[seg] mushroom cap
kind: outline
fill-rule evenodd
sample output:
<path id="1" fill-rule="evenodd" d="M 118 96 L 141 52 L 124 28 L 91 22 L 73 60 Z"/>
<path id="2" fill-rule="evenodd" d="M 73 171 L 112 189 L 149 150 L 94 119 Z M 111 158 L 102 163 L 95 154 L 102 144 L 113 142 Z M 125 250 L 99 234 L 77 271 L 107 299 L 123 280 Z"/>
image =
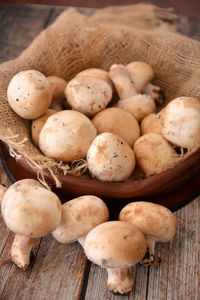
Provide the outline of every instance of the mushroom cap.
<path id="1" fill-rule="evenodd" d="M 144 172 L 148 176 L 159 173 L 175 166 L 175 165 L 178 160 L 178 156 L 173 148 L 161 135 L 154 133 L 147 133 L 139 138 L 134 145 L 134 152 L 138 163 L 140 167 Z"/>
<path id="2" fill-rule="evenodd" d="M 51 88 L 46 77 L 41 73 L 35 70 L 27 70 L 18 73 L 12 78 L 10 82 L 8 87 L 7 94 L 8 101 L 12 109 L 21 117 L 25 119 L 35 119 L 39 117 L 45 113 L 50 105 L 52 100 L 52 93 Z"/>
<path id="3" fill-rule="evenodd" d="M 162 135 L 161 128 L 161 118 L 160 114 L 156 114 L 152 113 L 152 114 L 147 115 L 142 121 L 140 125 L 141 131 L 141 135 L 143 135 L 149 133 L 156 133 Z"/>
<path id="4" fill-rule="evenodd" d="M 128 144 L 128 143 L 116 135 L 112 133 L 106 132 L 107 133 L 102 133 L 97 136 L 92 143 L 88 151 L 87 156 L 88 167 L 92 175 L 103 181 L 122 181 L 128 178 L 131 174 L 135 166 L 135 157 L 134 153 L 132 149 Z"/>
<path id="5" fill-rule="evenodd" d="M 101 224 L 97 226 L 90 231 L 86 237 L 84 247 L 85 253 L 88 259 L 102 267 L 109 268 L 118 268 L 129 267 L 136 264 L 138 262 L 145 256 L 147 245 L 146 241 L 143 234 L 140 229 L 135 226 L 131 224 L 119 221 L 109 221 Z"/>
<path id="6" fill-rule="evenodd" d="M 99 224 L 104 222 L 109 219 L 109 213 L 107 208 L 104 202 L 99 198 L 95 196 L 91 195 L 86 195 L 74 199 L 69 201 L 62 205 L 62 217 L 60 225 L 56 228 L 52 234 L 54 238 L 58 241 L 62 243 L 70 243 L 75 241 L 79 238 L 86 235 L 90 230 Z"/>
<path id="7" fill-rule="evenodd" d="M 143 94 L 139 94 L 130 98 L 119 101 L 117 104 L 118 107 L 123 109 L 126 111 L 131 113 L 137 120 L 139 122 L 145 117 L 150 114 L 156 111 L 156 106 L 154 100 L 148 95 Z"/>
<path id="8" fill-rule="evenodd" d="M 133 224 L 139 228 L 143 232 L 145 236 L 153 237 L 154 241 L 166 242 L 172 239 L 176 233 L 177 223 L 175 215 L 167 208 L 163 206 L 149 202 L 145 202 L 141 201 L 142 202 L 136 202 L 130 203 L 124 207 L 121 211 L 119 216 L 119 220 Z"/>
<path id="9" fill-rule="evenodd" d="M 175 145 L 185 148 L 195 148 L 200 146 L 200 102 L 198 99 L 189 97 L 180 97 L 171 101 L 161 112 L 161 130 L 164 137 L 169 141 Z"/>
<path id="10" fill-rule="evenodd" d="M 49 107 L 53 107 L 58 104 L 63 105 L 64 105 L 65 101 L 65 96 L 64 92 L 67 85 L 67 82 L 62 78 L 55 76 L 49 76 L 47 77 L 46 77 L 50 85 L 52 92 L 52 97 L 53 95 L 51 106 Z"/>
<path id="11" fill-rule="evenodd" d="M 31 136 L 33 141 L 37 148 L 38 146 L 39 148 L 39 136 L 41 131 L 49 116 L 50 116 L 56 112 L 58 110 L 48 109 L 45 114 L 38 118 L 32 121 L 31 130 Z"/>
<path id="12" fill-rule="evenodd" d="M 154 76 L 154 71 L 152 67 L 148 64 L 144 62 L 139 61 L 135 61 L 130 63 L 125 67 L 129 70 L 131 81 L 132 81 L 134 86 L 138 93 L 140 93 L 145 87 L 148 83 L 150 83 Z"/>
<path id="13" fill-rule="evenodd" d="M 130 113 L 120 108 L 116 107 L 111 107 L 103 110 L 96 115 L 92 120 L 93 123 L 96 128 L 98 133 L 109 132 L 110 132 L 117 135 L 123 139 L 131 146 L 133 146 L 134 142 L 137 140 L 140 135 L 140 129 L 137 121 L 134 116 Z M 122 102 L 124 101 L 126 100 L 122 100 Z"/>
<path id="14" fill-rule="evenodd" d="M 70 110 L 63 110 L 56 113 L 49 117 L 42 129 L 40 134 L 39 141 L 39 146 L 41 150 L 47 157 L 51 157 L 63 161 L 68 162 L 83 158 L 85 157 L 90 146 L 97 133 L 96 129 L 92 123 L 90 119 L 83 114 L 79 112 Z"/>
<path id="15" fill-rule="evenodd" d="M 89 116 L 93 116 L 94 115 L 101 110 L 106 107 L 112 98 L 112 89 L 106 81 L 99 78 L 87 76 L 77 76 L 69 82 L 65 90 L 65 94 L 68 102 L 73 109 L 81 112 Z"/>
<path id="16" fill-rule="evenodd" d="M 101 79 L 105 81 L 109 84 L 112 89 L 113 89 L 113 85 L 112 82 L 109 77 L 108 72 L 102 69 L 98 68 L 88 68 L 90 69 L 86 69 L 80 72 L 76 75 L 76 77 L 78 76 L 95 77 Z"/>
<path id="17" fill-rule="evenodd" d="M 17 182 L 10 186 L 6 192 L 2 201 L 1 210 L 3 218 L 8 228 L 15 233 L 27 236 L 27 237 L 36 238 L 42 237 L 50 233 L 59 225 L 61 218 L 61 204 L 59 198 L 52 192 L 44 188 L 40 183 L 35 180 L 31 179 L 24 179 Z"/>

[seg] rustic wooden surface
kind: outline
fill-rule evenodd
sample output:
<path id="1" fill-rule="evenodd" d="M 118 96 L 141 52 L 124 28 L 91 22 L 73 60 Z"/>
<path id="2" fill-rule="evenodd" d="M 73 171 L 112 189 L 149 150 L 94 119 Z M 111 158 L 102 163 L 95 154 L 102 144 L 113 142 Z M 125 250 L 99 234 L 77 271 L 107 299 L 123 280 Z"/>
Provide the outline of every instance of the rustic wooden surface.
<path id="1" fill-rule="evenodd" d="M 71 245 L 63 245 L 56 242 L 49 236 L 36 241 L 33 251 L 34 257 L 31 265 L 27 271 L 22 271 L 10 262 L 10 247 L 13 240 L 13 235 L 6 227 L 1 217 L 0 218 L 0 300 L 28 299 L 47 300 L 62 299 L 71 300 L 75 299 L 100 300 L 118 300 L 122 299 L 143 300 L 198 300 L 200 296 L 199 244 L 200 240 L 199 220 L 200 212 L 200 196 L 188 205 L 176 212 L 178 223 L 178 230 L 176 236 L 171 242 L 157 246 L 156 253 L 163 259 L 160 268 L 152 267 L 148 268 L 138 265 L 132 270 L 135 278 L 135 288 L 132 295 L 126 296 L 114 295 L 106 290 L 106 271 L 86 261 L 83 251 L 77 242 Z M 41 30 L 50 24 L 63 9 L 59 7 L 31 6 L 16 6 L 0 5 L 0 62 L 17 56 L 32 40 Z M 196 18 L 181 17 L 181 31 L 186 34 L 196 39 L 200 39 L 199 33 L 200 21 Z M 0 182 L 9 187 L 10 183 L 0 162 Z M 84 13 L 90 14 L 91 10 L 84 9 Z"/>

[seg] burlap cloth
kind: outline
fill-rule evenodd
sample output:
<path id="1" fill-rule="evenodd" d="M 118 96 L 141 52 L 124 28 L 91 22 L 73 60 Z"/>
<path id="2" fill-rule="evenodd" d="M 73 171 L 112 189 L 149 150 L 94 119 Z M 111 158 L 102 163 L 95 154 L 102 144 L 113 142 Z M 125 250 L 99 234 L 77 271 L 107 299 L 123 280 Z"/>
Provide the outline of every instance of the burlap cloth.
<path id="1" fill-rule="evenodd" d="M 40 170 L 47 168 L 55 176 L 58 168 L 68 169 L 68 167 L 45 157 L 33 145 L 30 138 L 30 125 L 15 114 L 8 105 L 6 93 L 9 81 L 17 72 L 28 69 L 35 69 L 47 75 L 57 75 L 68 80 L 81 70 L 92 67 L 97 67 L 108 70 L 111 64 L 116 63 L 126 64 L 135 60 L 144 61 L 152 65 L 155 71 L 155 78 L 153 82 L 158 85 L 165 91 L 167 102 L 178 96 L 189 96 L 200 97 L 200 43 L 176 32 L 177 26 L 177 16 L 169 9 L 162 9 L 152 5 L 139 4 L 130 6 L 116 7 L 109 7 L 98 11 L 88 18 L 74 9 L 67 10 L 60 14 L 53 24 L 39 34 L 28 48 L 17 58 L 0 65 L 0 139 L 8 143 L 18 154 Z M 54 176 L 57 186 L 59 186 L 59 182 Z"/>

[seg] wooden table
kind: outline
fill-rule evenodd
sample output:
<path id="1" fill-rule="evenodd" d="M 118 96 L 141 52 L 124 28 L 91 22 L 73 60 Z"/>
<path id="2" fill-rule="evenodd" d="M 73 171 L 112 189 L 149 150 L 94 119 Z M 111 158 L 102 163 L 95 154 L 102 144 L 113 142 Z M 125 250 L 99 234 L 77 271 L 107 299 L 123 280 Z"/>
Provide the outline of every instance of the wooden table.
<path id="1" fill-rule="evenodd" d="M 20 270 L 10 262 L 10 249 L 13 239 L 13 235 L 6 227 L 2 218 L 0 218 L 0 300 L 18 300 L 45 299 L 52 300 L 56 299 L 63 300 L 85 299 L 90 300 L 117 300 L 121 299 L 154 300 L 196 300 L 200 299 L 199 287 L 200 283 L 199 256 L 200 231 L 199 227 L 200 205 L 200 196 L 188 205 L 176 212 L 178 223 L 178 230 L 176 236 L 171 242 L 157 246 L 156 252 L 162 259 L 161 267 L 144 267 L 138 264 L 132 271 L 135 279 L 135 287 L 132 295 L 125 296 L 114 295 L 106 289 L 106 271 L 86 260 L 82 249 L 78 243 L 67 245 L 59 244 L 50 236 L 37 240 L 33 250 L 34 258 L 32 263 L 27 271 Z M 0 62 L 17 56 L 32 40 L 41 30 L 47 27 L 64 8 L 47 6 L 12 6 L 0 4 Z M 181 17 L 181 31 L 199 40 L 200 19 Z M 10 185 L 1 163 L 0 164 L 0 183 Z M 89 9 L 84 9 L 84 13 L 90 13 Z"/>

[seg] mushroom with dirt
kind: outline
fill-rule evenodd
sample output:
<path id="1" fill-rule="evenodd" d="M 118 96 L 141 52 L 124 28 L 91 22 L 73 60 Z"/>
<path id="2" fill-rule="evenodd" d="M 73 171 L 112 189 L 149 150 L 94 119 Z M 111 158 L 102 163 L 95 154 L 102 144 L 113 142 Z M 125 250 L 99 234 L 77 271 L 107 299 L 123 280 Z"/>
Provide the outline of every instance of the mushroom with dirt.
<path id="1" fill-rule="evenodd" d="M 65 105 L 65 96 L 64 92 L 67 85 L 67 83 L 63 78 L 56 76 L 48 76 L 46 77 L 49 83 L 52 90 L 52 101 L 50 107 L 52 109 L 59 110 L 63 110 Z"/>
<path id="2" fill-rule="evenodd" d="M 90 77 L 97 78 L 101 79 L 105 81 L 109 84 L 112 89 L 113 89 L 113 85 L 111 80 L 110 80 L 108 72 L 102 69 L 98 68 L 88 68 L 90 69 L 86 69 L 80 72 L 75 76 L 78 77 Z"/>
<path id="3" fill-rule="evenodd" d="M 112 88 L 110 84 L 106 81 L 100 78 L 88 76 L 83 76 L 79 75 L 72 79 L 67 85 L 65 90 L 65 94 L 67 101 L 72 108 L 72 109 L 83 113 L 88 116 L 92 116 L 106 107 L 112 98 Z"/>
<path id="4" fill-rule="evenodd" d="M 49 234 L 58 226 L 61 220 L 61 204 L 59 198 L 52 192 L 43 187 L 40 183 L 32 179 L 24 179 L 15 183 L 8 188 L 3 197 L 1 205 L 1 210 L 2 216 L 8 228 L 15 233 L 15 238 L 11 250 L 11 259 L 19 268 L 24 269 L 30 264 L 30 255 L 33 244 L 36 238 L 40 238 Z"/>
<path id="5" fill-rule="evenodd" d="M 81 113 L 76 111 L 68 110 L 64 110 L 55 113 L 48 118 L 40 133 L 39 140 L 39 146 L 41 151 L 47 156 L 61 161 L 68 162 L 72 162 L 76 160 L 85 158 L 90 145 L 97 134 L 96 128 L 88 117 Z"/>
<path id="6" fill-rule="evenodd" d="M 138 61 L 134 61 L 125 66 L 128 69 L 132 83 L 133 83 L 137 93 L 140 93 L 149 95 L 152 99 L 159 104 L 162 104 L 163 100 L 163 96 L 160 87 L 157 86 L 149 82 L 153 81 L 152 80 L 154 76 L 154 71 L 152 67 L 148 64 L 146 62 Z"/>
<path id="7" fill-rule="evenodd" d="M 200 100 L 196 98 L 190 97 L 180 97 L 171 101 L 160 113 L 161 117 L 161 127 L 162 135 L 170 142 L 175 145 L 185 148 L 192 149 L 196 149 L 200 147 Z"/>
<path id="8" fill-rule="evenodd" d="M 67 202 L 62 205 L 62 217 L 61 222 L 57 228 L 52 232 L 52 236 L 59 242 L 68 244 L 77 241 L 84 247 L 84 243 L 86 235 L 91 229 L 100 224 L 109 220 L 109 212 L 107 207 L 103 201 L 99 198 L 95 196 L 91 195 L 86 195 L 71 200 Z"/>
<path id="9" fill-rule="evenodd" d="M 177 227 L 177 223 L 175 215 L 167 208 L 158 204 L 147 202 L 139 201 L 141 202 L 134 202 L 130 203 L 124 207 L 121 211 L 119 215 L 119 220 L 125 222 L 132 224 L 138 227 L 144 234 L 147 241 L 148 252 L 146 257 L 142 260 L 144 265 L 149 265 L 155 261 L 155 246 L 156 242 L 167 242 L 171 240 L 175 236 Z"/>
<path id="10" fill-rule="evenodd" d="M 131 146 L 133 146 L 136 140 L 139 138 L 140 134 L 140 128 L 138 123 L 134 116 L 130 113 L 120 108 L 116 107 L 109 107 L 96 114 L 92 120 L 92 122 L 96 128 L 98 133 L 109 132 L 110 132 L 117 135 L 123 139 Z"/>
<path id="11" fill-rule="evenodd" d="M 118 101 L 117 106 L 131 113 L 139 122 L 147 115 L 154 112 L 156 108 L 154 100 L 148 95 L 140 94 L 139 95 L 131 79 L 130 73 L 128 69 L 124 66 L 115 64 L 111 66 L 110 70 L 109 75 L 114 84 L 120 98 L 120 101 Z"/>
<path id="12" fill-rule="evenodd" d="M 140 261 L 145 255 L 147 248 L 147 244 L 144 236 L 141 230 L 137 227 L 131 224 L 120 221 L 109 221 L 111 222 L 106 222 L 97 226 L 87 234 L 84 245 L 84 250 L 88 259 L 94 263 L 102 267 L 107 269 L 108 277 L 107 283 L 108 289 L 115 293 L 126 294 L 132 291 L 134 284 L 134 280 L 130 272 L 130 268 Z"/>
<path id="13" fill-rule="evenodd" d="M 162 135 L 161 128 L 161 117 L 160 113 L 156 114 L 152 113 L 152 114 L 147 115 L 142 121 L 140 125 L 141 132 L 141 136 L 142 135 L 149 133 L 156 133 Z"/>
<path id="14" fill-rule="evenodd" d="M 105 132 L 98 135 L 93 141 L 87 153 L 87 158 L 86 156 L 88 166 L 90 173 L 98 179 L 102 181 L 113 181 L 117 182 L 126 180 L 130 176 L 134 169 L 135 165 L 135 157 L 134 153 L 132 149 L 126 141 L 122 139 L 118 136 L 114 134 L 109 132 Z"/>
<path id="15" fill-rule="evenodd" d="M 41 72 L 34 70 L 27 70 L 18 73 L 12 78 L 8 86 L 7 93 L 8 102 L 12 109 L 21 117 L 25 119 L 30 119 L 30 120 L 38 118 L 46 112 L 50 105 L 52 100 L 52 91 L 49 83 L 47 79 Z"/>
<path id="16" fill-rule="evenodd" d="M 137 163 L 147 176 L 149 176 L 160 173 L 166 170 L 175 166 L 179 160 L 178 155 L 175 150 L 168 142 L 164 137 L 158 134 L 154 133 L 148 133 L 138 138 L 134 145 L 134 151 L 136 158 Z"/>

